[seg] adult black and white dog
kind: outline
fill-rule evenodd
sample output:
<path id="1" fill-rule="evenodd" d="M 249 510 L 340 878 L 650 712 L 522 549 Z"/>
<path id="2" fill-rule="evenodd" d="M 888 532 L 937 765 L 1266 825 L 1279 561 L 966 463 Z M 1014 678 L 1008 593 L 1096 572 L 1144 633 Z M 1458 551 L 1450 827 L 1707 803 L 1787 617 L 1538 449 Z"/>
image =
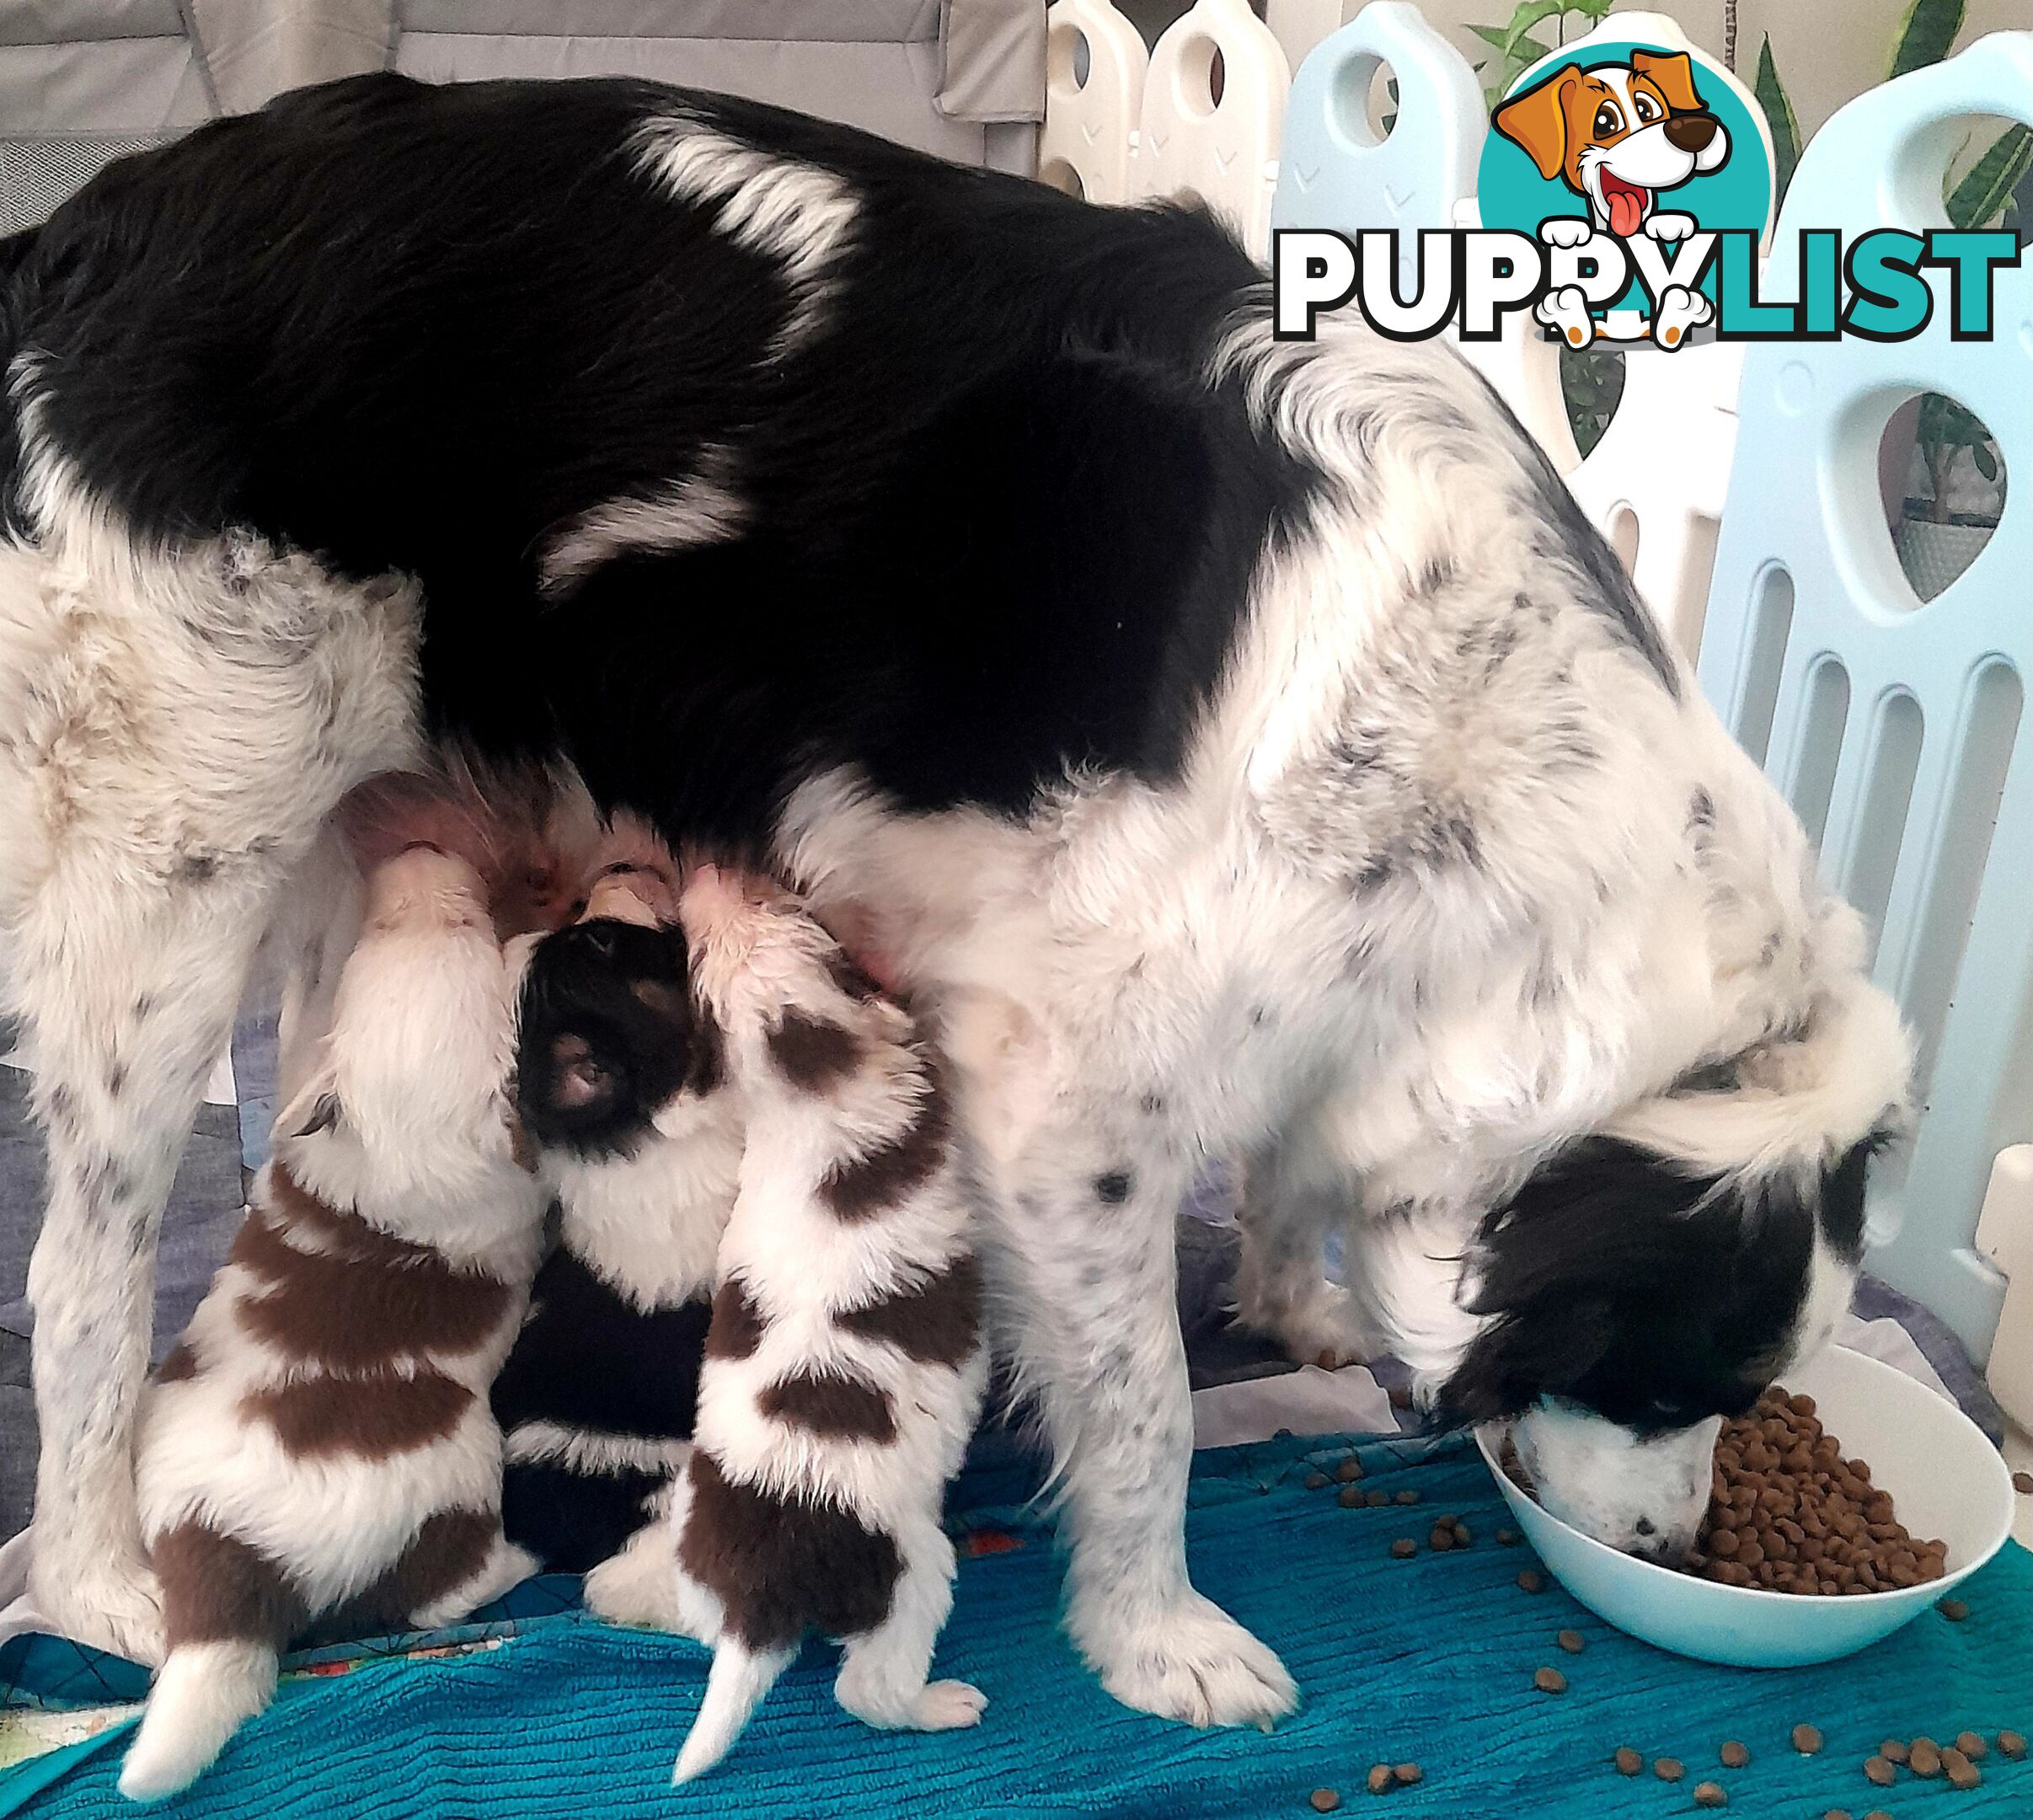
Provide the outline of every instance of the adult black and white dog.
<path id="1" fill-rule="evenodd" d="M 1308 1355 L 1381 1329 L 1435 1395 L 1476 1416 L 1527 1411 L 1520 1443 L 1547 1498 L 1618 1546 L 1670 1546 L 1696 1518 L 1715 1424 L 1833 1323 L 1859 1255 L 1864 1156 L 1902 1101 L 1907 1052 L 1895 1011 L 1862 977 L 1857 919 L 1820 889 L 1796 822 L 1720 727 L 1531 442 L 1470 370 L 1444 351 L 1331 329 L 1317 345 L 1274 340 L 1260 273 L 1196 212 L 1103 210 L 767 109 L 628 82 L 429 88 L 377 76 L 302 94 L 109 170 L 30 239 L 7 246 L 0 615 L 0 910 L 51 1148 L 50 1210 L 32 1267 L 43 1448 L 35 1590 L 76 1633 L 147 1654 L 157 1619 L 136 1539 L 129 1448 L 156 1223 L 187 1119 L 252 960 L 345 786 L 447 736 L 495 755 L 568 756 L 602 801 L 639 808 L 674 840 L 775 864 L 869 934 L 896 976 L 937 1005 L 992 1199 L 985 1260 L 1007 1349 L 1059 1456 L 1073 1638 L 1119 1699 L 1196 1722 L 1267 1721 L 1297 1697 L 1275 1655 L 1190 1587 L 1181 1528 L 1191 1420 L 1172 1293 L 1174 1208 L 1203 1154 L 1251 1158 L 1244 1313 Z M 1348 1288 L 1322 1283 L 1320 1238 L 1347 1233 Z"/>

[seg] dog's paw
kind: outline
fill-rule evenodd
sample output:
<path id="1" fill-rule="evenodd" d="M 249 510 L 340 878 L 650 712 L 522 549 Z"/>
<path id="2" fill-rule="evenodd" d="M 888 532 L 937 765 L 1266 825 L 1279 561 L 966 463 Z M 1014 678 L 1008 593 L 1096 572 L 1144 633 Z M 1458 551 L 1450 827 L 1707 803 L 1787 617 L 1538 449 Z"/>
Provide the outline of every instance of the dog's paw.
<path id="1" fill-rule="evenodd" d="M 1709 321 L 1713 316 L 1713 305 L 1704 294 L 1684 286 L 1671 286 L 1667 290 L 1654 316 L 1650 330 L 1655 343 L 1664 349 L 1680 346 L 1692 329 Z"/>
<path id="2" fill-rule="evenodd" d="M 659 1534 L 639 1534 L 622 1551 L 592 1567 L 583 1578 L 582 1598 L 585 1608 L 604 1621 L 618 1625 L 681 1633 L 683 1630 L 674 1556 Z"/>
<path id="3" fill-rule="evenodd" d="M 1665 211 L 1654 213 L 1645 223 L 1645 232 L 1652 238 L 1661 242 L 1670 242 L 1683 239 L 1694 232 L 1698 224 L 1692 215 L 1678 212 Z"/>
<path id="4" fill-rule="evenodd" d="M 38 1537 L 36 1562 L 29 1583 L 29 1596 L 51 1630 L 66 1637 L 144 1666 L 159 1665 L 164 1652 L 160 1588 L 152 1570 L 136 1556 L 105 1555 L 85 1563 L 72 1560 L 62 1551 L 45 1550 Z"/>
<path id="5" fill-rule="evenodd" d="M 978 1724 L 987 1703 L 986 1695 L 971 1684 L 958 1680 L 929 1682 L 912 1700 L 907 1722 L 910 1729 L 934 1732 L 967 1728 Z"/>
<path id="6" fill-rule="evenodd" d="M 1111 1696 L 1133 1709 L 1199 1726 L 1249 1725 L 1265 1730 L 1298 1705 L 1298 1689 L 1275 1653 L 1210 1601 L 1189 1589 L 1181 1597 L 1156 1608 L 1127 1609 L 1117 1598 L 1074 1597 L 1067 1622 L 1074 1641 Z"/>
<path id="7" fill-rule="evenodd" d="M 1595 232 L 1592 223 L 1587 219 L 1568 217 L 1554 217 L 1543 221 L 1539 226 L 1538 238 L 1547 245 L 1565 248 L 1581 246 Z"/>
<path id="8" fill-rule="evenodd" d="M 1534 308 L 1534 318 L 1544 326 L 1555 329 L 1571 346 L 1586 346 L 1594 339 L 1595 325 L 1589 313 L 1586 296 L 1579 286 L 1569 285 L 1547 293 Z"/>

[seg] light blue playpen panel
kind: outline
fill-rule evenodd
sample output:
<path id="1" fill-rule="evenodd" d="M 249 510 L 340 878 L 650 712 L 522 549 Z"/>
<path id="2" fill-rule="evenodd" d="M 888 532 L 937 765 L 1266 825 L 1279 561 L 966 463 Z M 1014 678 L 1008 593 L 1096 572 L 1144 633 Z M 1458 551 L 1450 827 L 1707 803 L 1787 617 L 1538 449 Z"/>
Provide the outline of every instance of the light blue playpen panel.
<path id="1" fill-rule="evenodd" d="M 1998 275 L 1994 337 L 1958 342 L 1950 336 L 1947 274 L 1932 272 L 1935 316 L 1918 340 L 1758 345 L 1746 353 L 1735 463 L 1721 526 L 1699 669 L 1702 685 L 1733 731 L 1786 792 L 1820 845 L 1823 876 L 1862 908 L 1873 930 L 1875 977 L 1897 997 L 1918 1037 L 1918 1098 L 1924 1112 L 1913 1145 L 1881 1170 L 1871 1210 L 1872 1268 L 1946 1319 L 1980 1360 L 1987 1356 L 2005 1286 L 1971 1243 L 1996 1151 L 2033 1138 L 2033 741 L 2026 734 L 2026 680 L 2033 672 L 2033 275 L 2022 265 Z M 1988 115 L 2033 121 L 2033 33 L 1994 34 L 1952 61 L 1870 91 L 1831 119 L 1802 157 L 1775 236 L 1767 294 L 1794 296 L 1797 230 L 1945 228 L 1941 185 L 1950 158 Z M 1981 415 L 2004 453 L 2008 491 L 2004 520 L 1972 565 L 1924 606 L 1902 574 L 1880 505 L 1879 442 L 1894 408 L 1923 392 L 1947 393 Z"/>

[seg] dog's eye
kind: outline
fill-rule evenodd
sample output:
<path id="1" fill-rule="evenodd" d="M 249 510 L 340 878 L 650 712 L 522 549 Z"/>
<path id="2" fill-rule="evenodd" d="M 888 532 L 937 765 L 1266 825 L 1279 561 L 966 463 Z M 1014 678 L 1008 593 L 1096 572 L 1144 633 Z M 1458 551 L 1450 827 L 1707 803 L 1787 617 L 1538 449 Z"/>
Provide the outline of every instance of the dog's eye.
<path id="1" fill-rule="evenodd" d="M 1634 110 L 1639 121 L 1649 123 L 1661 117 L 1661 110 L 1649 95 L 1640 93 L 1634 99 Z"/>
<path id="2" fill-rule="evenodd" d="M 1606 102 L 1599 106 L 1593 120 L 1592 130 L 1597 137 L 1606 137 L 1621 131 L 1624 124 L 1622 115 L 1614 104 Z"/>

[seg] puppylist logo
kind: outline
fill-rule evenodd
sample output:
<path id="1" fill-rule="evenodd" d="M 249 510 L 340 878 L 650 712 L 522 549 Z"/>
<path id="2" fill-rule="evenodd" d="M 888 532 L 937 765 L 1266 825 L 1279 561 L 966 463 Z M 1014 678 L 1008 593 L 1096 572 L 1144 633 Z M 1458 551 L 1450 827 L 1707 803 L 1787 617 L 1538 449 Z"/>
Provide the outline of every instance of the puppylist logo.
<path id="1" fill-rule="evenodd" d="M 1937 302 L 1924 270 L 1948 271 L 1951 335 L 1959 340 L 1990 338 L 1993 275 L 2020 256 L 2011 232 L 1874 230 L 1846 243 L 1835 229 L 1800 229 L 1797 297 L 1762 295 L 1758 254 L 1774 201 L 1770 136 L 1753 100 L 1721 66 L 1698 51 L 1595 36 L 1527 70 L 1495 108 L 1477 178 L 1481 228 L 1423 232 L 1401 264 L 1399 232 L 1282 229 L 1273 234 L 1274 330 L 1280 340 L 1312 340 L 1319 314 L 1354 304 L 1377 332 L 1400 340 L 1428 338 L 1453 325 L 1463 341 L 1501 340 L 1505 318 L 1522 313 L 1576 348 L 1598 340 L 1675 351 L 1704 330 L 1723 340 L 1909 340 L 1928 327 Z"/>

